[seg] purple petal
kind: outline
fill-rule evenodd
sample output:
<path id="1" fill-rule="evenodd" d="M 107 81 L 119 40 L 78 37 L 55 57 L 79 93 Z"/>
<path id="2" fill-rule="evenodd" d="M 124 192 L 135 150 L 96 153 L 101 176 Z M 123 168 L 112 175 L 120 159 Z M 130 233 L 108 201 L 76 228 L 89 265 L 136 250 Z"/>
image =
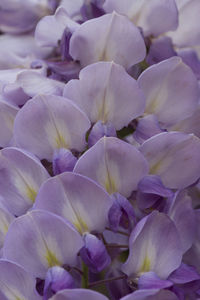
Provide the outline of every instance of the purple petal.
<path id="1" fill-rule="evenodd" d="M 101 17 L 90 20 L 82 24 L 73 34 L 70 43 L 70 54 L 74 60 L 80 60 L 82 67 L 98 61 L 113 61 L 127 68 L 143 60 L 145 56 L 146 50 L 144 42 L 138 28 L 134 25 L 126 17 L 115 13 L 105 15 Z M 99 35 L 95 35 L 97 31 Z"/>
<path id="2" fill-rule="evenodd" d="M 105 14 L 105 13 L 102 7 L 103 6 L 98 3 L 99 1 L 100 3 L 103 1 L 90 0 L 88 4 L 86 0 L 85 2 L 82 6 L 80 11 L 84 21 L 88 21 L 87 20 L 99 17 Z"/>
<path id="3" fill-rule="evenodd" d="M 108 266 L 111 262 L 110 256 L 108 255 L 107 251 L 103 242 L 93 235 L 88 233 L 86 233 L 83 238 L 85 243 L 84 246 L 80 251 L 80 255 L 84 262 L 88 265 L 90 270 L 94 273 L 96 273 L 100 272 Z"/>
<path id="4" fill-rule="evenodd" d="M 134 278 L 140 276 L 144 273 L 152 271 L 158 276 L 162 279 L 166 279 L 172 271 L 178 268 L 181 262 L 182 256 L 182 249 L 179 236 L 175 226 L 171 220 L 164 214 L 155 211 L 149 215 L 145 219 L 140 221 L 131 234 L 129 243 L 130 249 L 129 256 L 126 262 L 122 267 L 122 271 L 134 280 Z"/>
<path id="5" fill-rule="evenodd" d="M 16 148 L 3 148 L 0 153 L 0 192 L 3 199 L 3 203 L 8 210 L 15 215 L 20 215 L 26 212 L 33 204 L 39 188 L 44 181 L 49 178 L 49 175 L 45 169 L 37 159 L 23 151 Z"/>
<path id="6" fill-rule="evenodd" d="M 162 289 L 167 288 L 173 285 L 173 283 L 171 281 L 167 280 L 163 280 L 158 277 L 154 272 L 146 272 L 148 273 L 144 273 L 139 279 L 138 284 L 139 289 Z"/>
<path id="7" fill-rule="evenodd" d="M 172 40 L 168 37 L 166 36 L 162 36 L 158 38 L 154 40 L 153 40 L 151 45 L 146 59 L 147 63 L 151 65 L 157 63 L 158 63 L 171 57 L 177 55 L 174 49 L 173 48 Z M 184 62 L 186 63 L 185 60 Z"/>
<path id="8" fill-rule="evenodd" d="M 192 49 L 182 49 L 178 51 L 178 55 L 182 58 L 183 62 L 189 66 L 192 69 L 196 76 L 199 81 L 200 79 L 200 61 L 198 57 L 196 52 Z"/>
<path id="9" fill-rule="evenodd" d="M 49 269 L 48 270 L 45 279 L 44 291 L 44 295 L 43 300 L 47 300 L 57 292 L 68 288 L 70 289 L 75 288 L 75 284 L 73 279 L 71 275 L 64 269 L 58 266 L 56 266 Z"/>
<path id="10" fill-rule="evenodd" d="M 162 132 L 162 131 L 155 115 L 147 115 L 144 117 L 139 119 L 138 122 L 136 129 L 133 135 L 134 139 L 139 143 L 141 144 L 146 140 L 151 137 L 157 134 Z"/>
<path id="11" fill-rule="evenodd" d="M 155 114 L 162 126 L 166 127 L 174 124 L 190 116 L 197 108 L 199 97 L 199 89 L 197 81 L 194 74 L 188 66 L 184 64 L 179 57 L 173 57 L 158 64 L 151 66 L 142 73 L 138 80 L 139 85 L 142 89 L 146 97 L 146 108 L 145 112 L 149 114 Z"/>
<path id="12" fill-rule="evenodd" d="M 160 176 L 152 175 L 147 175 L 142 178 L 138 185 L 138 189 L 137 198 L 138 204 L 141 209 L 145 209 L 150 207 L 157 201 L 162 199 L 162 197 L 173 197 L 173 192 L 169 189 L 165 187 L 159 177 Z"/>
<path id="13" fill-rule="evenodd" d="M 121 195 L 117 193 L 118 194 L 113 194 L 112 197 L 114 200 L 112 207 L 110 208 L 108 216 L 109 220 L 110 227 L 112 230 L 117 231 L 119 226 L 121 226 L 126 229 L 132 229 L 133 226 L 135 222 L 135 215 L 133 207 L 128 200 Z"/>
<path id="14" fill-rule="evenodd" d="M 78 78 L 78 77 L 80 70 L 80 65 L 78 62 L 72 61 L 62 61 L 56 62 L 50 61 L 46 61 L 46 63 L 52 72 L 53 73 L 58 76 L 59 80 L 69 81 L 69 80 Z"/>
<path id="15" fill-rule="evenodd" d="M 145 160 L 139 151 L 133 146 L 118 139 L 114 137 L 102 137 L 96 144 L 80 157 L 75 166 L 74 172 L 82 174 L 94 180 L 104 187 L 108 192 L 110 194 L 117 192 L 126 197 L 130 196 L 131 192 L 137 189 L 137 185 L 139 181 L 143 176 L 147 174 L 148 170 L 147 165 Z"/>
<path id="16" fill-rule="evenodd" d="M 105 136 L 110 137 L 116 137 L 116 131 L 114 127 L 110 122 L 105 124 L 100 121 L 98 121 L 93 127 L 89 135 L 88 139 L 88 143 L 89 147 L 91 147 L 96 144 L 99 139 Z"/>
<path id="17" fill-rule="evenodd" d="M 169 280 L 176 284 L 184 284 L 193 281 L 200 280 L 200 274 L 198 274 L 195 268 L 191 266 L 187 265 L 183 263 L 182 263 L 179 268 L 172 273 L 169 277 L 168 280 Z"/>
<path id="18" fill-rule="evenodd" d="M 99 186 L 94 182 L 83 176 L 77 174 L 65 172 L 48 180 L 41 188 L 36 200 L 35 207 L 36 208 L 48 210 L 65 218 L 73 224 L 81 234 L 85 232 L 96 231 L 100 232 L 104 230 L 108 221 L 107 215 L 112 203 L 111 199 L 107 193 Z"/>
<path id="19" fill-rule="evenodd" d="M 3 251 L 4 257 L 23 266 L 24 268 L 35 276 L 44 279 L 48 268 L 58 265 L 61 266 L 68 263 L 71 266 L 75 265 L 77 260 L 77 253 L 83 245 L 82 239 L 78 232 L 76 231 L 61 218 L 48 212 L 37 210 L 38 211 L 33 211 L 16 219 L 9 228 L 5 241 Z"/>
<path id="20" fill-rule="evenodd" d="M 48 95 L 39 95 L 28 101 L 18 113 L 15 120 L 14 129 L 14 136 L 18 145 L 21 147 L 30 151 L 42 159 L 44 158 L 52 162 L 54 150 L 62 148 L 73 149 L 80 151 L 83 150 L 86 144 L 85 135 L 90 126 L 90 123 L 85 114 L 81 111 L 69 100 L 63 97 Z"/>
<path id="21" fill-rule="evenodd" d="M 149 163 L 150 169 L 151 174 L 159 175 L 164 185 L 169 188 L 176 189 L 182 189 L 192 184 L 198 179 L 200 175 L 199 171 L 200 167 L 200 140 L 192 134 L 186 134 L 178 132 L 172 132 L 168 133 L 162 133 L 155 136 L 144 142 L 140 149 L 143 154 L 146 158 Z"/>
<path id="22" fill-rule="evenodd" d="M 69 150 L 62 148 L 55 151 L 53 156 L 53 160 L 52 165 L 53 163 L 53 169 L 54 175 L 57 175 L 66 171 L 73 171 L 75 165 L 77 161 L 77 159 Z"/>
<path id="23" fill-rule="evenodd" d="M 124 68 L 112 62 L 100 62 L 91 65 L 83 69 L 80 73 L 80 80 L 71 80 L 65 87 L 64 92 L 64 96 L 74 101 L 88 116 L 92 123 L 95 123 L 100 120 L 104 123 L 109 122 L 118 130 L 125 126 L 135 118 L 143 114 L 145 106 L 143 93 L 139 88 L 137 82 L 125 72 Z"/>

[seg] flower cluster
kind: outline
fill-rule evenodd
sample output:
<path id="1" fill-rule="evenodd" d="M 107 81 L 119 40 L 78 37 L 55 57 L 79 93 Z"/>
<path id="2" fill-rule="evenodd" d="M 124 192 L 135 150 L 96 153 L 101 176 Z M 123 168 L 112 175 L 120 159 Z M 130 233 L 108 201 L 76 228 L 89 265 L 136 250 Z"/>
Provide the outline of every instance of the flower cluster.
<path id="1" fill-rule="evenodd" d="M 0 209 L 0 300 L 169 300 L 200 299 L 200 109 L 200 30 L 199 26 L 200 0 L 1 0 L 0 7 Z"/>

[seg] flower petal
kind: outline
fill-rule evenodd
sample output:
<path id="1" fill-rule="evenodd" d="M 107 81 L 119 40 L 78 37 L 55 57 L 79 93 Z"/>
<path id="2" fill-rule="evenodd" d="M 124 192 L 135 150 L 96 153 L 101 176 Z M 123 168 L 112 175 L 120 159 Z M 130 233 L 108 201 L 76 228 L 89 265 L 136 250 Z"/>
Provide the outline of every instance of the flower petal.
<path id="1" fill-rule="evenodd" d="M 182 248 L 180 243 L 180 239 L 178 233 L 174 224 L 165 214 L 155 211 L 142 220 L 137 224 L 130 237 L 129 243 L 130 249 L 129 256 L 126 262 L 122 267 L 122 271 L 132 278 L 136 278 L 147 272 L 152 271 L 158 276 L 162 279 L 167 279 L 171 272 L 178 268 L 181 262 L 182 256 Z"/>
<path id="2" fill-rule="evenodd" d="M 146 52 L 144 41 L 137 27 L 132 24 L 127 18 L 114 12 L 114 13 L 105 15 L 101 17 L 90 20 L 84 23 L 74 32 L 70 41 L 70 55 L 76 60 L 80 60 L 82 67 L 98 61 L 113 61 L 128 68 L 144 59 Z"/>
<path id="3" fill-rule="evenodd" d="M 71 101 L 63 97 L 48 95 L 39 95 L 26 103 L 16 116 L 14 127 L 14 134 L 17 144 L 21 147 L 30 151 L 42 159 L 44 158 L 52 162 L 54 150 L 62 148 L 73 149 L 80 151 L 83 150 L 86 144 L 85 135 L 90 126 L 90 122 L 84 113 L 77 108 Z"/>
<path id="4" fill-rule="evenodd" d="M 87 114 L 87 115 L 93 124 L 100 120 L 104 123 L 109 122 L 118 130 L 125 126 L 127 126 L 130 121 L 143 114 L 145 106 L 145 100 L 142 92 L 139 88 L 136 81 L 125 71 L 123 67 L 112 62 L 100 62 L 91 65 L 80 71 L 79 80 L 71 80 L 65 87 L 63 95 L 72 100 Z"/>
<path id="5" fill-rule="evenodd" d="M 0 194 L 3 198 L 2 202 L 5 207 L 12 213 L 17 216 L 22 214 L 26 212 L 33 204 L 38 191 L 40 186 L 45 180 L 49 178 L 49 175 L 45 169 L 37 159 L 23 151 L 19 149 L 12 147 L 14 148 L 5 148 L 0 151 Z"/>
<path id="6" fill-rule="evenodd" d="M 36 282 L 36 280 L 27 272 L 20 266 L 12 262 L 5 260 L 0 260 L 0 296 L 2 300 L 18 300 L 16 299 L 25 300 L 27 299 L 32 300 L 41 300 L 42 297 L 38 295 L 35 288 Z"/>
<path id="7" fill-rule="evenodd" d="M 180 121 L 190 116 L 197 108 L 199 97 L 199 88 L 198 83 L 194 74 L 188 66 L 182 62 L 182 60 L 178 57 L 173 57 L 154 65 L 145 70 L 141 75 L 138 80 L 139 85 L 143 91 L 146 97 L 146 107 L 145 112 L 148 114 L 154 114 L 157 116 L 158 120 L 164 127 L 175 124 Z"/>
<path id="8" fill-rule="evenodd" d="M 5 241 L 3 251 L 4 257 L 19 264 L 36 277 L 44 279 L 48 268 L 58 265 L 68 264 L 72 266 L 76 264 L 77 254 L 80 249 L 83 245 L 82 239 L 78 232 L 69 225 L 61 218 L 55 215 L 45 211 L 36 210 L 28 213 L 16 219 L 9 228 Z"/>
<path id="9" fill-rule="evenodd" d="M 65 218 L 75 226 L 80 233 L 95 231 L 100 232 L 104 230 L 106 225 L 107 225 L 108 219 L 107 215 L 112 203 L 111 199 L 107 193 L 99 186 L 96 183 L 81 175 L 68 172 L 65 172 L 48 180 L 41 188 L 36 200 L 35 208 L 48 210 Z"/>
<path id="10" fill-rule="evenodd" d="M 182 189 L 190 185 L 196 181 L 200 176 L 199 170 L 200 168 L 200 140 L 192 134 L 186 134 L 179 132 L 172 132 L 166 133 L 158 134 L 144 142 L 140 148 L 141 151 L 146 158 L 149 163 L 150 169 L 150 174 L 155 174 L 160 176 L 162 181 L 166 187 L 174 189 Z"/>
<path id="11" fill-rule="evenodd" d="M 147 174 L 148 170 L 147 164 L 144 158 L 138 150 L 133 146 L 118 139 L 114 137 L 102 137 L 96 144 L 80 157 L 75 166 L 74 172 L 82 174 L 94 180 L 104 187 L 110 195 L 111 194 L 117 192 L 126 197 L 130 196 L 132 191 L 137 189 L 137 185 L 139 181 L 143 176 Z"/>

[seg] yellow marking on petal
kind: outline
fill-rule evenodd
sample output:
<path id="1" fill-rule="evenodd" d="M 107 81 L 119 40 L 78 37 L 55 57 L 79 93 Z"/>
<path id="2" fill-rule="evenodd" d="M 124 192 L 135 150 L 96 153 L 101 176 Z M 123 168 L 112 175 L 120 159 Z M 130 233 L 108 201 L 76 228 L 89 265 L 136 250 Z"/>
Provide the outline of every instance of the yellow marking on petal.
<path id="1" fill-rule="evenodd" d="M 81 235 L 84 234 L 84 233 L 89 231 L 87 224 L 82 220 L 84 219 L 81 219 L 81 218 L 77 216 L 77 215 L 76 213 L 77 221 L 78 222 L 73 222 L 73 224 Z"/>
<path id="2" fill-rule="evenodd" d="M 109 173 L 107 173 L 107 177 L 105 181 L 105 186 L 106 190 L 109 194 L 113 194 L 113 193 L 117 192 L 117 189 L 115 181 L 112 177 L 112 176 L 109 175 Z"/>
<path id="3" fill-rule="evenodd" d="M 58 133 L 56 138 L 55 141 L 56 139 L 56 144 L 58 148 L 67 148 L 68 150 L 69 147 L 66 142 L 64 137 L 59 133 Z"/>
<path id="4" fill-rule="evenodd" d="M 46 257 L 47 263 L 48 261 L 48 266 L 51 267 L 59 265 L 60 266 L 61 264 L 54 253 L 53 253 L 48 249 L 47 248 L 45 259 Z"/>
<path id="5" fill-rule="evenodd" d="M 157 174 L 161 166 L 162 159 L 161 161 L 160 159 L 157 163 L 153 164 L 153 165 L 150 169 L 150 174 Z"/>
<path id="6" fill-rule="evenodd" d="M 148 256 L 146 255 L 141 268 L 140 271 L 141 273 L 145 272 L 149 272 L 151 267 L 151 262 Z"/>
<path id="7" fill-rule="evenodd" d="M 37 193 L 34 188 L 33 188 L 28 185 L 27 184 L 26 190 L 26 194 L 29 199 L 34 203 L 35 201 L 35 199 L 37 195 Z"/>
<path id="8" fill-rule="evenodd" d="M 5 236 L 8 231 L 8 225 L 4 223 L 3 228 L 3 234 L 4 232 Z"/>

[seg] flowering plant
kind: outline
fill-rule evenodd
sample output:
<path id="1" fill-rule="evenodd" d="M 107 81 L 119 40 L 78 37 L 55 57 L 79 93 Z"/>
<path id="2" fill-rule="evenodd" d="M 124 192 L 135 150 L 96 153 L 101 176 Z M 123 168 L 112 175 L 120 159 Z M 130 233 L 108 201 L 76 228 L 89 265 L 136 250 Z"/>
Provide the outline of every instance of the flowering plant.
<path id="1" fill-rule="evenodd" d="M 0 236 L 0 300 L 169 300 L 200 299 L 200 112 L 200 31 L 199 26 L 200 0 L 1 0 L 0 7 Z"/>

